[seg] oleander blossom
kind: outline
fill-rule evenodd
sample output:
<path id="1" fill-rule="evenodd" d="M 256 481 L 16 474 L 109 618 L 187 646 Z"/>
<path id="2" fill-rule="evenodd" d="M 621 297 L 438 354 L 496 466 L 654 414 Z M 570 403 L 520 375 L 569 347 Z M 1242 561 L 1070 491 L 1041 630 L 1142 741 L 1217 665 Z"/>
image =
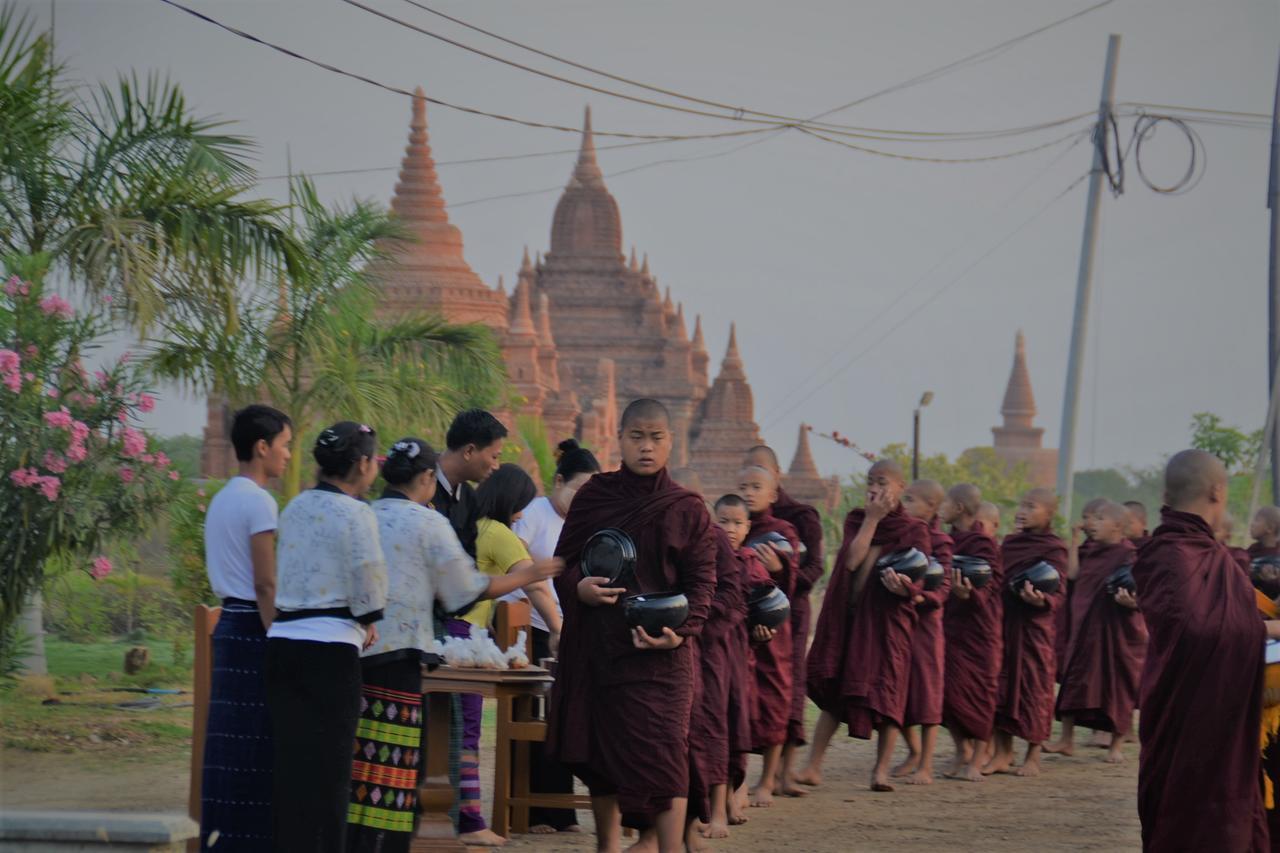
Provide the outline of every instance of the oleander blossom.
<path id="1" fill-rule="evenodd" d="M 153 458 L 155 467 L 160 468 L 166 468 L 170 466 L 172 460 L 162 451 L 158 451 Z"/>
<path id="2" fill-rule="evenodd" d="M 74 420 L 67 408 L 64 406 L 57 411 L 52 411 L 44 413 L 44 419 L 47 424 L 57 428 L 70 429 Z"/>
<path id="3" fill-rule="evenodd" d="M 53 502 L 57 500 L 61 486 L 61 482 L 59 478 L 55 476 L 42 476 L 37 485 L 41 492 L 48 501 Z"/>
<path id="4" fill-rule="evenodd" d="M 26 468 L 19 468 L 9 473 L 10 480 L 16 485 L 22 488 L 27 488 L 35 485 L 40 481 L 40 476 L 36 468 L 31 467 Z"/>
<path id="5" fill-rule="evenodd" d="M 177 469 L 173 469 L 168 472 L 169 479 L 176 482 L 180 479 L 180 473 Z"/>
<path id="6" fill-rule="evenodd" d="M 47 450 L 43 458 L 43 465 L 46 469 L 55 474 L 60 474 L 66 471 L 67 467 L 67 461 L 65 457 L 53 450 Z"/>
<path id="7" fill-rule="evenodd" d="M 104 556 L 100 556 L 93 560 L 91 565 L 90 574 L 94 579 L 100 579 L 107 576 L 112 571 L 113 567 L 111 560 Z"/>
<path id="8" fill-rule="evenodd" d="M 87 456 L 87 450 L 83 444 L 74 443 L 67 448 L 66 456 L 69 461 L 78 463 L 86 461 Z"/>
<path id="9" fill-rule="evenodd" d="M 146 438 L 144 434 L 130 427 L 126 427 L 123 431 L 122 436 L 123 453 L 126 457 L 133 458 L 141 456 L 146 451 Z"/>
<path id="10" fill-rule="evenodd" d="M 127 485 L 132 483 L 136 477 L 136 472 L 131 468 L 127 466 L 122 466 L 119 470 L 118 474 L 122 482 Z"/>
<path id="11" fill-rule="evenodd" d="M 156 402 L 154 397 L 148 394 L 144 393 L 139 395 L 137 405 L 140 411 L 144 413 L 149 413 L 154 410 Z"/>
<path id="12" fill-rule="evenodd" d="M 42 311 L 49 316 L 56 316 L 61 319 L 69 319 L 74 316 L 74 311 L 70 303 L 60 296 L 54 294 L 46 297 L 40 300 L 39 305 Z"/>

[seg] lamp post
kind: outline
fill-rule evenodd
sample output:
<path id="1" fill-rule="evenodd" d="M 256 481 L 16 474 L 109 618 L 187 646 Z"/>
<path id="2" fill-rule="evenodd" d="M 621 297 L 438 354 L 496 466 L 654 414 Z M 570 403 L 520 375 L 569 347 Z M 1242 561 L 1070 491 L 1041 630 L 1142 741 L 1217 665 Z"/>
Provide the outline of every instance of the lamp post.
<path id="1" fill-rule="evenodd" d="M 912 481 L 919 479 L 919 455 L 920 433 L 920 416 L 921 410 L 929 405 L 933 398 L 933 391 L 925 391 L 921 397 L 918 405 L 913 411 L 913 437 L 912 460 Z"/>

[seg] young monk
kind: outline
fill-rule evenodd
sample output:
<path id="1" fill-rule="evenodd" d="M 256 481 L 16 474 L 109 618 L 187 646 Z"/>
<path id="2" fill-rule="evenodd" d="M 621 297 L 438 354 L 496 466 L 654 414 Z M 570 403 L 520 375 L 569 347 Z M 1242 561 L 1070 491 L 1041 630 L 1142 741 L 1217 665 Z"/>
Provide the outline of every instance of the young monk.
<path id="1" fill-rule="evenodd" d="M 1055 610 L 1055 635 L 1054 650 L 1057 667 L 1057 679 L 1060 683 L 1071 640 L 1073 589 L 1080 559 L 1085 558 L 1096 546 L 1091 533 L 1098 508 L 1107 503 L 1106 498 L 1094 498 L 1083 505 L 1080 521 L 1072 526 L 1068 549 L 1067 571 L 1064 583 L 1065 594 L 1062 606 Z"/>
<path id="2" fill-rule="evenodd" d="M 955 743 L 955 758 L 948 776 L 974 782 L 983 780 L 981 769 L 986 760 L 984 744 L 992 738 L 1002 646 L 1001 597 L 1004 576 L 1001 569 L 999 546 L 977 518 L 982 506 L 980 490 L 972 484 L 961 484 L 950 488 L 939 510 L 939 520 L 949 525 L 955 554 L 983 560 L 992 568 L 992 578 L 979 590 L 957 570 L 953 571 L 950 594 L 944 606 L 945 665 L 943 719 Z"/>
<path id="3" fill-rule="evenodd" d="M 769 446 L 759 445 L 748 451 L 745 464 L 761 466 L 771 471 L 779 481 L 778 496 L 773 505 L 774 516 L 792 524 L 805 548 L 797 573 L 794 593 L 790 596 L 793 658 L 793 692 L 787 739 L 783 749 L 777 792 L 792 797 L 804 796 L 807 792 L 794 778 L 795 761 L 800 749 L 806 742 L 805 712 L 807 704 L 806 679 L 806 657 L 811 625 L 810 591 L 824 573 L 823 528 L 820 514 L 813 506 L 797 501 L 787 494 L 781 483 L 782 471 L 776 454 Z"/>
<path id="4" fill-rule="evenodd" d="M 1108 763 L 1122 762 L 1121 745 L 1132 724 L 1137 699 L 1139 678 L 1146 652 L 1147 634 L 1142 615 L 1138 612 L 1136 599 L 1128 589 L 1109 590 L 1107 582 L 1114 572 L 1135 562 L 1137 550 L 1125 533 L 1130 514 L 1123 505 L 1107 502 L 1096 508 L 1091 521 L 1094 546 L 1078 566 L 1074 587 L 1075 601 L 1071 630 L 1072 641 L 1066 659 L 1061 662 L 1061 683 L 1054 714 L 1063 723 L 1059 742 L 1045 746 L 1045 752 L 1070 755 L 1074 752 L 1074 726 L 1077 722 L 1095 730 L 1110 733 Z"/>
<path id="5" fill-rule="evenodd" d="M 903 495 L 903 506 L 908 514 L 926 524 L 930 530 L 932 556 L 945 570 L 943 583 L 934 590 L 921 592 L 912 597 L 916 606 L 917 622 L 913 633 L 910 675 L 904 723 L 904 738 L 909 750 L 908 758 L 893 771 L 894 777 L 906 777 L 909 784 L 931 784 L 934 780 L 932 763 L 938 728 L 942 721 L 945 661 L 942 607 L 949 597 L 951 582 L 953 539 L 938 524 L 939 509 L 947 496 L 942 486 L 934 480 L 916 480 Z"/>
<path id="6" fill-rule="evenodd" d="M 843 540 L 824 599 L 809 654 L 807 679 L 809 695 L 822 711 L 816 726 L 808 763 L 797 777 L 799 783 L 820 785 L 824 755 L 840 722 L 848 725 L 850 736 L 868 739 L 874 730 L 877 734 L 877 755 L 871 780 L 872 791 L 894 791 L 888 772 L 897 733 L 903 720 L 910 669 L 911 635 L 916 618 L 911 598 L 922 590 L 923 584 L 911 584 L 906 577 L 892 571 L 877 572 L 875 563 L 880 556 L 913 548 L 929 554 L 930 534 L 924 523 L 906 514 L 900 500 L 906 484 L 901 467 L 891 460 L 879 460 L 868 471 L 865 508 L 852 510 L 846 519 Z"/>
<path id="7" fill-rule="evenodd" d="M 1047 596 L 1026 583 L 1016 592 L 1003 587 L 1003 658 L 998 690 L 994 754 L 982 772 L 987 775 L 1008 771 L 1014 764 L 1013 737 L 1019 737 L 1029 742 L 1025 760 L 1015 773 L 1019 776 L 1040 775 L 1041 746 L 1051 732 L 1054 696 L 1055 659 L 1054 654 L 1055 610 L 1062 607 L 1068 548 L 1051 530 L 1057 507 L 1057 497 L 1050 489 L 1040 488 L 1030 490 L 1020 501 L 1015 518 L 1016 533 L 1006 536 L 1002 546 L 1002 563 L 1007 580 L 1023 570 L 1045 560 L 1063 576 L 1057 591 Z"/>
<path id="8" fill-rule="evenodd" d="M 788 620 L 773 630 L 770 641 L 753 646 L 756 698 L 753 725 L 753 749 L 763 757 L 760 781 L 753 791 L 750 804 L 754 807 L 768 807 L 772 805 L 783 745 L 786 741 L 792 698 L 792 659 L 791 626 Z M 748 542 L 766 534 L 779 533 L 786 537 L 790 549 L 781 549 L 768 542 L 753 546 L 774 584 L 790 597 L 793 593 L 799 560 L 799 538 L 792 525 L 773 516 L 771 507 L 777 497 L 777 481 L 772 471 L 758 466 L 743 468 L 739 476 L 739 491 L 752 515 Z"/>
<path id="9" fill-rule="evenodd" d="M 1151 636 L 1141 682 L 1141 744 L 1137 802 L 1145 850 L 1268 850 L 1268 834 L 1259 779 L 1260 760 L 1259 738 L 1263 685 L 1264 639 L 1280 637 L 1280 622 L 1260 620 L 1255 595 L 1247 576 L 1238 571 L 1225 547 L 1216 541 L 1214 530 L 1227 510 L 1227 470 L 1216 456 L 1196 449 L 1176 453 L 1166 465 L 1163 519 L 1133 568 L 1139 598 Z"/>
<path id="10" fill-rule="evenodd" d="M 1224 514 L 1215 531 L 1218 541 L 1226 547 L 1235 561 L 1248 576 L 1252 574 L 1251 558 L 1247 549 L 1234 545 L 1233 541 L 1235 525 L 1234 517 L 1229 512 Z"/>
<path id="11" fill-rule="evenodd" d="M 995 503 L 988 501 L 982 501 L 979 510 L 974 522 L 974 528 L 999 543 L 1000 539 L 1001 515 L 999 507 Z"/>
<path id="12" fill-rule="evenodd" d="M 1252 560 L 1259 557 L 1280 555 L 1280 507 L 1270 506 L 1265 506 L 1258 509 L 1250 524 L 1249 534 L 1253 541 L 1247 549 Z"/>
<path id="13" fill-rule="evenodd" d="M 689 775 L 689 727 L 694 695 L 696 660 L 686 638 L 699 635 L 709 612 L 716 581 L 716 553 L 710 518 L 701 497 L 674 484 L 665 470 L 672 446 L 671 418 L 659 401 L 641 398 L 627 406 L 620 421 L 619 444 L 622 466 L 619 471 L 597 474 L 580 489 L 570 507 L 556 552 L 567 568 L 557 583 L 564 619 L 558 676 L 552 690 L 548 732 L 550 752 L 586 784 L 591 795 L 599 851 L 618 853 L 622 824 L 642 830 L 641 845 L 665 853 L 683 849 Z M 688 598 L 688 620 L 678 629 L 664 628 L 659 637 L 627 627 L 620 601 L 624 594 L 678 590 Z M 620 528 L 635 541 L 638 558 L 633 573 L 619 581 L 584 576 L 580 560 L 586 540 L 603 528 Z"/>
<path id="14" fill-rule="evenodd" d="M 1131 500 L 1123 504 L 1128 513 L 1125 535 L 1137 548 L 1141 548 L 1150 538 L 1148 530 L 1148 515 L 1146 507 L 1141 501 Z"/>

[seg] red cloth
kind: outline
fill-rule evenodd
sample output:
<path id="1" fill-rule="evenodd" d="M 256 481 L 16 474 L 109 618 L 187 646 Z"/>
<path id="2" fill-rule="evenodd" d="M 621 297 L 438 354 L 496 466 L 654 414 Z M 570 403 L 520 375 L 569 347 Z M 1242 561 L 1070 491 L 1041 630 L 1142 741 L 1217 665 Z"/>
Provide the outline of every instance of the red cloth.
<path id="1" fill-rule="evenodd" d="M 1106 580 L 1121 567 L 1133 565 L 1136 559 L 1136 547 L 1127 539 L 1115 545 L 1097 545 L 1081 563 L 1074 589 L 1075 594 L 1070 648 L 1063 664 L 1055 710 L 1058 720 L 1070 714 L 1077 724 L 1096 730 L 1125 734 L 1130 730 L 1138 696 L 1139 679 L 1146 653 L 1147 633 L 1142 613 L 1118 605 L 1106 588 Z"/>
<path id="2" fill-rule="evenodd" d="M 940 563 L 946 571 L 943 584 L 937 590 L 921 592 L 924 601 L 916 605 L 917 622 L 912 635 L 912 651 L 909 684 L 904 723 L 908 725 L 937 725 L 941 723 L 944 699 L 945 646 L 943 623 L 943 607 L 950 595 L 952 559 L 954 545 L 953 538 L 934 524 L 930 529 L 932 557 Z"/>
<path id="3" fill-rule="evenodd" d="M 775 628 L 775 635 L 769 643 L 753 645 L 756 699 L 752 730 L 752 745 L 755 752 L 786 742 L 791 711 L 793 686 L 793 649 L 790 620 Z M 797 580 L 799 559 L 798 553 L 799 539 L 795 528 L 789 523 L 774 516 L 769 508 L 753 516 L 748 541 L 768 533 L 780 533 L 788 539 L 793 550 L 792 554 L 781 556 L 782 569 L 769 575 L 771 581 L 790 598 L 794 593 Z"/>
<path id="4" fill-rule="evenodd" d="M 1062 606 L 1055 611 L 1054 626 L 1055 631 L 1054 640 L 1055 659 L 1058 663 L 1055 679 L 1060 683 L 1063 672 L 1063 665 L 1068 658 L 1071 639 L 1071 627 L 1074 622 L 1072 610 L 1075 599 L 1074 592 L 1076 581 L 1067 578 L 1065 572 L 1063 581 L 1065 594 Z M 1082 564 L 1099 545 L 1091 538 L 1086 537 L 1078 549 L 1078 559 Z"/>
<path id="5" fill-rule="evenodd" d="M 856 601 L 852 600 L 857 573 L 844 567 L 845 556 L 865 519 L 864 510 L 855 508 L 846 518 L 843 538 L 821 608 L 807 662 L 807 694 L 821 708 L 849 726 L 850 735 L 867 739 L 876 725 L 885 720 L 902 725 L 910 670 L 911 634 L 917 617 L 910 599 L 894 595 L 884 588 L 873 566 L 868 569 L 868 577 Z M 883 555 L 913 547 L 929 554 L 930 538 L 926 524 L 905 514 L 900 505 L 878 523 L 871 544 Z"/>
<path id="6" fill-rule="evenodd" d="M 729 773 L 730 790 L 736 790 L 744 782 L 747 765 L 747 755 L 753 750 L 753 722 L 756 712 L 756 687 L 754 674 L 755 662 L 749 639 L 746 606 L 744 597 L 743 620 L 734 634 L 736 655 L 731 665 L 732 685 L 731 711 L 729 727 L 730 750 Z M 744 590 L 750 590 L 754 585 L 771 583 L 771 578 L 753 548 L 742 547 L 737 552 Z"/>
<path id="7" fill-rule="evenodd" d="M 1002 562 L 1005 574 L 1003 589 L 1003 655 L 997 695 L 996 727 L 1034 744 L 1044 742 L 1051 733 L 1054 700 L 1056 611 L 1063 607 L 1067 556 L 1067 547 L 1053 532 L 1022 532 L 1008 535 L 1002 544 Z M 1008 591 L 1008 581 L 1021 571 L 1041 561 L 1049 562 L 1063 576 L 1058 591 L 1048 598 L 1048 607 L 1040 608 L 1024 603 L 1020 596 Z"/>
<path id="8" fill-rule="evenodd" d="M 1252 574 L 1252 559 L 1247 549 L 1234 546 L 1227 546 L 1228 551 L 1233 559 L 1245 572 L 1248 576 Z"/>
<path id="9" fill-rule="evenodd" d="M 791 711 L 788 727 L 787 742 L 793 745 L 806 744 L 805 712 L 807 696 L 805 679 L 807 650 L 811 624 L 811 588 L 824 574 L 823 529 L 821 516 L 814 507 L 794 500 L 780 487 L 777 500 L 772 507 L 776 517 L 792 524 L 807 552 L 799 567 L 795 592 L 790 598 L 793 657 L 793 691 Z"/>
<path id="10" fill-rule="evenodd" d="M 1263 685 L 1265 629 L 1259 617 L 1253 587 L 1202 517 L 1165 507 L 1151 542 L 1140 552 L 1133 572 L 1151 639 L 1141 680 L 1140 755 L 1137 803 L 1146 851 L 1183 850 L 1263 851 L 1269 846 L 1261 793 L 1259 736 Z"/>
<path id="11" fill-rule="evenodd" d="M 595 475 L 576 493 L 555 552 L 565 560 L 565 571 L 556 581 L 564 617 L 557 681 L 551 690 L 548 741 L 551 754 L 573 770 L 597 796 L 616 794 L 627 825 L 641 827 L 689 791 L 688 738 L 697 662 L 692 642 L 669 651 L 635 649 L 620 606 L 585 607 L 578 601 L 577 586 L 582 577 L 580 555 L 588 538 L 603 527 L 619 527 L 634 539 L 638 556 L 634 577 L 627 581 L 627 593 L 679 590 L 689 599 L 689 619 L 677 633 L 690 638 L 699 635 L 709 612 L 716 583 L 716 552 L 709 514 L 701 497 L 674 484 L 665 469 L 650 477 L 623 470 Z"/>
<path id="12" fill-rule="evenodd" d="M 1280 544 L 1273 546 L 1265 546 L 1261 542 L 1255 541 L 1246 549 L 1250 559 L 1251 560 L 1266 556 L 1276 556 L 1280 555 Z"/>
<path id="13" fill-rule="evenodd" d="M 945 664 L 943 720 L 946 726 L 962 736 L 985 741 L 991 737 L 994 724 L 998 682 L 1002 659 L 1002 592 L 1004 581 L 999 546 L 995 539 L 977 530 L 961 531 L 952 529 L 955 553 L 983 560 L 991 566 L 992 578 L 983 588 L 973 590 L 966 601 L 950 596 L 944 607 Z"/>

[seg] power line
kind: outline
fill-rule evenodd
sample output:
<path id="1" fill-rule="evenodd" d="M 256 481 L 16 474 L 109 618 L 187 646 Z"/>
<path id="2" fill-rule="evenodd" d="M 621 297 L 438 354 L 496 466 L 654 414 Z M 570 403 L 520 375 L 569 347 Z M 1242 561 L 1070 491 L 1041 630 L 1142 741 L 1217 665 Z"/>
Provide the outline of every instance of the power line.
<path id="1" fill-rule="evenodd" d="M 1076 131 L 1041 144 L 999 154 L 969 157 L 953 158 L 932 157 L 902 154 L 880 150 L 834 138 L 802 126 L 795 126 L 793 129 L 820 140 L 864 153 L 896 159 L 920 162 L 962 164 L 988 162 L 1009 159 L 1037 152 L 1057 145 L 1080 136 L 1084 131 Z"/>

